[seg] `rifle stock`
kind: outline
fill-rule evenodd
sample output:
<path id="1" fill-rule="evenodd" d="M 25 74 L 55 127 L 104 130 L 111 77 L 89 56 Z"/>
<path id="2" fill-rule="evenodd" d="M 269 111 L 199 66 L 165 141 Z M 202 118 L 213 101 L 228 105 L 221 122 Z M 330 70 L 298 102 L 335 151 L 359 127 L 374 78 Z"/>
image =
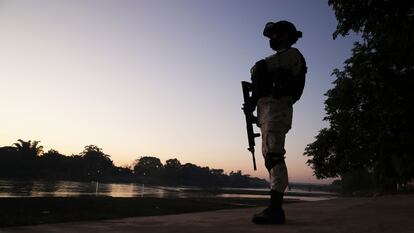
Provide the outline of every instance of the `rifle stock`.
<path id="1" fill-rule="evenodd" d="M 244 110 L 246 121 L 246 126 L 248 138 L 248 143 L 249 145 L 248 150 L 252 153 L 253 163 L 254 170 L 257 170 L 255 156 L 254 151 L 255 153 L 255 137 L 259 137 L 261 135 L 258 133 L 254 133 L 253 126 L 254 123 L 257 123 L 257 119 L 258 118 L 253 115 L 253 109 L 250 113 L 250 108 L 255 104 L 253 99 L 250 93 L 252 92 L 252 84 L 246 81 L 242 81 L 242 86 L 244 102 L 242 110 L 243 109 Z"/>

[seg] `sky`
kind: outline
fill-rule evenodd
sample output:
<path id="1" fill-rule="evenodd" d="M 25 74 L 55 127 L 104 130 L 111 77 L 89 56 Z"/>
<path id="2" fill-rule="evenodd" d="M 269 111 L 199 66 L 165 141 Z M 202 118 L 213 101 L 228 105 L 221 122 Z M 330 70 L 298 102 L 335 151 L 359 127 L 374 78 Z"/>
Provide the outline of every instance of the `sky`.
<path id="1" fill-rule="evenodd" d="M 249 71 L 255 62 L 274 53 L 270 48 L 268 41 L 262 34 L 264 25 L 270 21 L 289 20 L 304 34 L 294 46 L 300 50 L 307 61 L 308 71 L 305 89 L 301 99 L 294 106 L 293 125 L 286 138 L 286 159 L 290 182 L 331 182 L 316 180 L 310 167 L 306 165 L 307 158 L 303 154 L 306 145 L 313 142 L 320 129 L 329 125 L 323 120 L 325 92 L 333 86 L 332 69 L 343 67 L 343 63 L 351 54 L 351 48 L 358 35 L 333 40 L 332 36 L 337 24 L 333 10 L 322 0 L 257 1 L 251 0 L 72 0 L 0 0 L 0 142 L 0 146 L 10 146 L 18 140 L 39 140 L 45 151 L 54 149 L 65 155 L 79 154 L 87 144 L 98 145 L 119 166 L 129 165 L 142 156 L 156 156 L 163 162 L 171 158 L 213 168 L 222 168 L 227 172 L 240 170 L 245 174 L 263 178 L 269 177 L 261 155 L 261 139 L 256 139 L 256 155 L 258 170 L 254 172 L 248 147 L 244 116 L 241 108 L 243 101 L 240 81 L 250 81 Z"/>

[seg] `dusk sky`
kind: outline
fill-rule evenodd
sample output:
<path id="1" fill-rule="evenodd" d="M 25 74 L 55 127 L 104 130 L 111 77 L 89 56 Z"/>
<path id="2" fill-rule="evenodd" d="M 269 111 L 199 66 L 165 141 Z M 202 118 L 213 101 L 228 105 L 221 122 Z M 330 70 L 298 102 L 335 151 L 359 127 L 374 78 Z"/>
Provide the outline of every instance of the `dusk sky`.
<path id="1" fill-rule="evenodd" d="M 307 165 L 304 149 L 327 123 L 323 122 L 325 94 L 335 80 L 331 75 L 334 68 L 342 68 L 345 60 L 350 56 L 353 42 L 359 39 L 357 35 L 333 40 L 332 36 L 337 24 L 333 11 L 324 0 L 291 0 L 287 1 L 221 0 L 43 0 L 32 1 L 0 0 L 0 142 L 0 146 L 10 146 L 18 140 L 40 140 L 46 151 L 53 148 L 66 155 L 77 154 L 88 144 L 98 145 L 119 166 L 130 165 L 141 156 L 156 156 L 163 162 L 170 158 L 212 168 L 222 168 L 227 172 L 240 170 L 244 173 L 263 178 L 268 177 L 261 154 L 261 139 L 256 139 L 258 172 L 253 170 L 247 139 L 244 116 L 241 110 L 243 99 L 240 81 L 250 81 L 250 69 L 255 62 L 273 53 L 261 32 L 267 21 L 289 20 L 304 34 L 294 46 L 302 52 L 307 62 L 308 71 L 305 89 L 301 99 L 294 106 L 293 126 L 286 139 L 286 161 L 291 182 L 318 182 Z"/>

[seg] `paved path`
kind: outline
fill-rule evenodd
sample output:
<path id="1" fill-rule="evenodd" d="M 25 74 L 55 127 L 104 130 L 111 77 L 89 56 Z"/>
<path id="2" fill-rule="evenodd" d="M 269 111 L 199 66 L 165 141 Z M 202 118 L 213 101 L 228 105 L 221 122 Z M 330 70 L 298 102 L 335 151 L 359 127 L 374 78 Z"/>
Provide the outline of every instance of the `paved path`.
<path id="1" fill-rule="evenodd" d="M 113 220 L 78 222 L 7 228 L 0 228 L 1 233 L 37 232 L 42 233 L 63 232 L 86 233 L 96 232 L 103 233 L 129 232 L 152 233 L 174 232 L 179 233 L 239 233 L 250 232 L 261 233 L 270 232 L 284 233 L 293 232 L 314 233 L 318 232 L 335 233 L 365 233 L 378 232 L 383 233 L 414 232 L 414 195 L 399 195 L 374 198 L 343 198 L 325 201 L 290 204 L 285 206 L 287 217 L 287 223 L 283 225 L 256 226 L 250 222 L 251 215 L 261 209 L 255 208 L 237 209 L 174 215 L 130 218 Z"/>

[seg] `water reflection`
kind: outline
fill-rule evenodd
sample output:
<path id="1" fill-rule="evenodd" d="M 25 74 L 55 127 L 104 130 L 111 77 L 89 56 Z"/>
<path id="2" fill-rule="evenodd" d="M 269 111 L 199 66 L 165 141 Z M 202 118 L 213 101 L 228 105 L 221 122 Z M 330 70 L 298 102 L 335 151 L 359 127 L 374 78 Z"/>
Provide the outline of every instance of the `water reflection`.
<path id="1" fill-rule="evenodd" d="M 64 197 L 87 196 L 100 196 L 123 197 L 147 197 L 170 198 L 182 198 L 213 197 L 236 198 L 268 198 L 268 189 L 221 189 L 227 191 L 231 191 L 231 193 L 216 193 L 208 192 L 202 189 L 192 188 L 156 186 L 148 186 L 141 184 L 132 183 L 126 184 L 114 184 L 108 183 L 86 182 L 60 181 L 20 181 L 0 180 L 0 197 Z M 285 193 L 289 199 L 289 193 L 294 194 L 293 198 L 302 200 L 311 201 L 323 200 L 332 198 L 332 196 L 320 195 L 308 195 L 312 192 L 297 190 L 292 190 Z M 252 193 L 245 193 L 247 192 L 254 192 Z"/>
<path id="2" fill-rule="evenodd" d="M 169 187 L 157 187 L 145 186 L 141 184 L 117 184 L 90 182 L 57 181 L 20 181 L 0 180 L 0 197 L 61 197 L 84 196 L 91 196 L 95 195 L 100 196 L 123 197 L 158 197 L 160 198 L 175 197 L 179 198 L 186 197 L 180 190 Z"/>
<path id="3" fill-rule="evenodd" d="M 14 183 L 2 182 L 0 184 L 0 192 L 3 193 L 4 191 L 4 195 L 7 196 L 14 196 L 14 194 L 18 193 L 20 197 L 21 196 L 31 196 L 32 194 L 33 186 L 33 182 L 27 181 L 23 181 L 25 182 L 18 182 Z"/>
<path id="4" fill-rule="evenodd" d="M 329 197 L 325 196 L 324 197 L 318 196 L 297 196 L 299 195 L 290 196 L 289 193 L 286 193 L 285 197 L 289 199 L 295 199 L 303 201 L 318 201 L 331 199 L 336 198 L 333 196 Z M 225 194 L 221 194 L 217 195 L 217 197 L 228 198 L 259 198 L 268 199 L 269 197 L 268 195 L 248 194 L 231 194 L 223 193 Z"/>

